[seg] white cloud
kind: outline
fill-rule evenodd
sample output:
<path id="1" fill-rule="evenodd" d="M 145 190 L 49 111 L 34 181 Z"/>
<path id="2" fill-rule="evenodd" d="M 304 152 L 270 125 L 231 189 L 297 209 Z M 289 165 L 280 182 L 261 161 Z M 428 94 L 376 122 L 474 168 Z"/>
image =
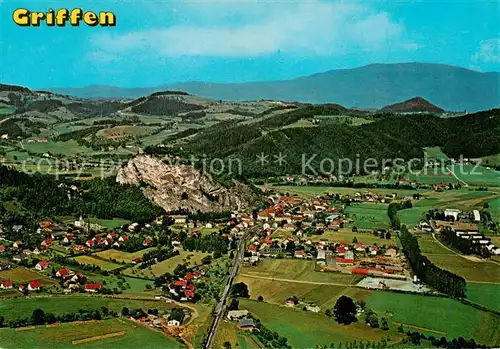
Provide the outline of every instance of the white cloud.
<path id="1" fill-rule="evenodd" d="M 480 42 L 479 49 L 476 53 L 472 55 L 471 60 L 473 64 L 486 63 L 500 63 L 500 38 L 494 38 L 492 39 L 484 40 Z"/>
<path id="2" fill-rule="evenodd" d="M 368 6 L 351 3 L 337 3 L 313 1 L 302 2 L 240 3 L 230 2 L 216 3 L 207 8 L 203 2 L 195 9 L 189 6 L 183 17 L 203 18 L 193 23 L 183 23 L 164 28 L 141 30 L 118 35 L 98 34 L 91 38 L 91 47 L 109 54 L 131 54 L 149 52 L 162 57 L 195 56 L 248 57 L 270 54 L 278 51 L 290 53 L 323 55 L 375 49 L 393 44 L 403 31 L 403 25 L 394 22 L 386 12 L 375 12 Z M 217 12 L 217 16 L 202 16 L 211 13 Z"/>

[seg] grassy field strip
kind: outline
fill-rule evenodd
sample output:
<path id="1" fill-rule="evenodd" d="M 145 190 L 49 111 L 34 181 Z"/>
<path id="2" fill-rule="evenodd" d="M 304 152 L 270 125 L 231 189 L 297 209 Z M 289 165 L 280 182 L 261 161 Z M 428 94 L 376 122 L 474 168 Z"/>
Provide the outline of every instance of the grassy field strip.
<path id="1" fill-rule="evenodd" d="M 467 283 L 477 284 L 494 285 L 500 285 L 500 282 L 481 281 L 469 280 L 467 280 Z"/>
<path id="2" fill-rule="evenodd" d="M 105 335 L 95 336 L 79 340 L 74 340 L 73 339 L 72 344 L 80 344 L 89 342 L 98 341 L 104 339 L 121 336 L 125 335 L 125 331 L 119 331 L 121 332 L 116 332 L 107 334 Z"/>
<path id="3" fill-rule="evenodd" d="M 400 322 L 393 322 L 393 324 L 397 326 L 401 326 L 409 328 L 416 329 L 422 331 L 433 333 L 444 335 L 446 335 L 446 332 L 438 331 L 425 328 L 411 325 L 399 323 Z"/>

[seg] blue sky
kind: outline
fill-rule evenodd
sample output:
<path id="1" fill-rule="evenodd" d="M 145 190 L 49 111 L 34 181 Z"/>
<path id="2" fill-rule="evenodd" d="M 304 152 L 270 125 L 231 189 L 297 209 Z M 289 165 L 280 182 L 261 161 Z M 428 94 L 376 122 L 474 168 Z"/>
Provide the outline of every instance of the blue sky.
<path id="1" fill-rule="evenodd" d="M 372 63 L 408 62 L 413 61 L 451 64 L 481 71 L 500 71 L 500 1 L 494 1 L 323 1 L 319 0 L 299 1 L 235 1 L 178 1 L 30 0 L 0 0 L 1 27 L 0 82 L 28 86 L 33 88 L 52 87 L 77 87 L 93 84 L 135 87 L 153 86 L 169 82 L 192 81 L 236 82 L 262 80 L 286 79 L 338 68 L 351 68 Z M 12 20 L 13 10 L 22 7 L 34 11 L 46 11 L 50 8 L 79 8 L 95 11 L 113 11 L 117 17 L 117 27 L 45 27 L 19 27 Z"/>

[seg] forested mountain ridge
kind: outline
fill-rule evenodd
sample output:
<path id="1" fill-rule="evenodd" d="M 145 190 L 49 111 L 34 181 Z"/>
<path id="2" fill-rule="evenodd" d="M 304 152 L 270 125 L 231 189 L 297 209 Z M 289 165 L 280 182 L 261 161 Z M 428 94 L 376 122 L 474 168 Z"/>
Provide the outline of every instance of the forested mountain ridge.
<path id="1" fill-rule="evenodd" d="M 478 157 L 500 153 L 500 108 L 453 118 L 442 118 L 429 114 L 389 115 L 380 115 L 368 123 L 357 126 L 335 122 L 324 122 L 306 127 L 289 127 L 292 122 L 308 119 L 316 120 L 310 106 L 281 115 L 250 124 L 224 124 L 201 131 L 174 148 L 183 153 L 205 154 L 212 158 L 237 158 L 242 160 L 245 172 L 249 176 L 262 176 L 282 174 L 301 173 L 301 161 L 303 154 L 310 156 L 316 154 L 316 158 L 310 163 L 318 166 L 322 158 L 335 159 L 346 158 L 354 160 L 358 158 L 362 161 L 369 158 L 380 159 L 407 159 L 423 157 L 423 147 L 440 146 L 446 154 L 457 158 L 462 155 L 467 158 Z M 265 154 L 271 157 L 280 153 L 286 157 L 287 162 L 278 167 L 271 162 L 262 166 L 256 166 L 255 161 L 259 155 Z"/>

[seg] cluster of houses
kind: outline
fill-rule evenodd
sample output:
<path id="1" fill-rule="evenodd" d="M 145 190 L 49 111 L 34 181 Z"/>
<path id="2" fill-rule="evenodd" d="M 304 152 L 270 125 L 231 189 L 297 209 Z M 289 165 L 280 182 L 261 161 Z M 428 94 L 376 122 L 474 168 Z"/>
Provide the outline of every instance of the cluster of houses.
<path id="1" fill-rule="evenodd" d="M 132 311 L 129 316 L 129 319 L 133 321 L 139 322 L 145 325 L 156 328 L 166 330 L 166 327 L 177 327 L 183 325 L 186 319 L 190 314 L 189 310 L 184 308 L 174 308 L 167 314 L 161 315 L 157 313 L 146 313 L 140 310 L 136 311 Z M 159 296 L 158 299 L 163 299 L 164 297 Z"/>
<path id="2" fill-rule="evenodd" d="M 27 292 L 28 291 L 32 292 L 39 291 L 41 286 L 40 281 L 36 280 L 32 280 L 26 284 L 25 283 L 21 284 L 18 285 L 18 290 L 23 293 Z M 1 282 L 0 287 L 0 288 L 4 290 L 13 289 L 14 287 L 14 282 L 10 280 L 5 280 Z"/>
<path id="3" fill-rule="evenodd" d="M 83 273 L 79 272 L 75 273 L 75 272 L 71 270 L 66 268 L 62 268 L 57 271 L 55 275 L 56 278 L 60 279 L 64 288 L 64 293 L 69 294 L 67 293 L 77 292 L 83 289 L 83 291 L 90 293 L 96 293 L 101 291 L 105 288 L 102 284 L 96 283 L 86 283 L 86 278 Z"/>
<path id="4" fill-rule="evenodd" d="M 66 268 L 61 268 L 52 276 L 60 280 L 64 288 L 64 293 L 68 294 L 69 293 L 83 291 L 91 293 L 99 292 L 103 290 L 103 285 L 98 283 L 86 283 L 86 279 L 82 272 L 76 273 Z M 40 281 L 36 280 L 32 280 L 26 284 L 21 284 L 17 285 L 18 290 L 23 293 L 28 292 L 39 291 L 41 286 Z M 40 272 L 47 270 L 50 266 L 48 262 L 44 260 L 42 260 L 35 265 L 35 269 Z M 14 283 L 10 280 L 4 280 L 0 285 L 1 290 L 14 289 Z"/>
<path id="5" fill-rule="evenodd" d="M 449 222 L 443 221 L 437 221 L 434 223 L 436 226 L 436 232 L 440 233 L 445 227 L 450 228 L 456 235 L 458 237 L 465 240 L 469 240 L 473 246 L 476 245 L 486 249 L 492 255 L 500 255 L 500 247 L 496 246 L 492 241 L 491 238 L 487 237 L 482 233 L 480 233 L 478 227 L 474 224 Z"/>
<path id="6" fill-rule="evenodd" d="M 195 296 L 195 290 L 196 288 L 194 282 L 204 275 L 204 271 L 198 270 L 199 271 L 188 272 L 184 277 L 174 281 L 168 285 L 168 292 L 174 297 L 182 301 L 191 301 Z"/>

